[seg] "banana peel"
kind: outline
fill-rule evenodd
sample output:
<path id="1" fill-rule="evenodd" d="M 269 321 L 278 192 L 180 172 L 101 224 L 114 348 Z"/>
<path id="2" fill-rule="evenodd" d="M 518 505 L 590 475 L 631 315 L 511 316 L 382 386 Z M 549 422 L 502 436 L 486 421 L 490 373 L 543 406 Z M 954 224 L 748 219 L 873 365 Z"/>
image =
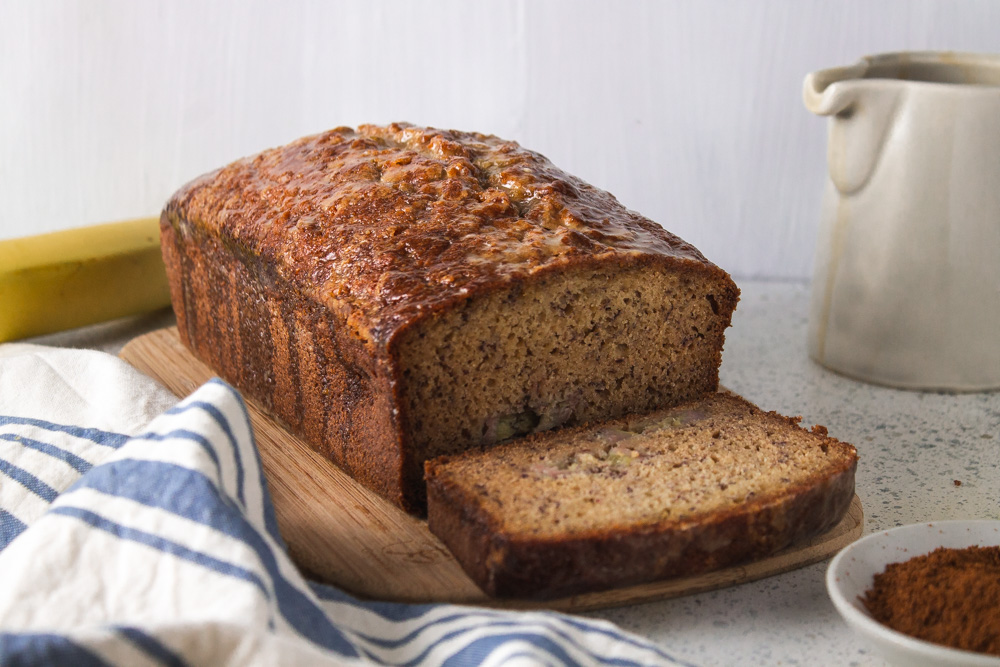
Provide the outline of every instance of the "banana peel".
<path id="1" fill-rule="evenodd" d="M 68 230 L 23 238 L 0 241 L 0 342 L 51 333 L 126 316 L 145 313 L 170 305 L 170 293 L 159 243 L 159 218 L 151 217 Z"/>

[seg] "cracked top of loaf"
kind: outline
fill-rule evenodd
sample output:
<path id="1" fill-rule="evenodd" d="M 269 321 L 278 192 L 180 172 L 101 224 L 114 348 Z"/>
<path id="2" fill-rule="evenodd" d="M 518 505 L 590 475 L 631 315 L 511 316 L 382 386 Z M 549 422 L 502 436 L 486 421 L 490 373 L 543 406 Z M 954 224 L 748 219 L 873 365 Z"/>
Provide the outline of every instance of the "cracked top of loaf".
<path id="1" fill-rule="evenodd" d="M 168 203 L 165 214 L 232 242 L 270 265 L 306 295 L 344 315 L 360 337 L 384 342 L 403 325 L 472 294 L 555 268 L 604 262 L 626 264 L 663 261 L 729 278 L 690 245 L 652 221 L 623 207 L 614 196 L 562 171 L 540 154 L 491 135 L 399 125 L 341 127 L 245 158 L 186 184 Z"/>

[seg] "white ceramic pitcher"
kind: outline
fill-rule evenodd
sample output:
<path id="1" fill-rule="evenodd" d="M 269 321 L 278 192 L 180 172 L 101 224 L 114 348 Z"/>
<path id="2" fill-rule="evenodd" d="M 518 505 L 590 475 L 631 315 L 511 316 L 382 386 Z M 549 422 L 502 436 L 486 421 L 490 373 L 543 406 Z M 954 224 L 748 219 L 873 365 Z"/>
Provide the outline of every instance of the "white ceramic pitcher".
<path id="1" fill-rule="evenodd" d="M 804 79 L 804 102 L 809 111 L 830 117 L 827 160 L 829 176 L 823 204 L 808 332 L 810 356 L 827 367 L 861 380 L 914 389 L 980 390 L 1000 387 L 1000 56 L 947 53 L 912 52 L 865 57 L 856 65 L 813 72 Z"/>

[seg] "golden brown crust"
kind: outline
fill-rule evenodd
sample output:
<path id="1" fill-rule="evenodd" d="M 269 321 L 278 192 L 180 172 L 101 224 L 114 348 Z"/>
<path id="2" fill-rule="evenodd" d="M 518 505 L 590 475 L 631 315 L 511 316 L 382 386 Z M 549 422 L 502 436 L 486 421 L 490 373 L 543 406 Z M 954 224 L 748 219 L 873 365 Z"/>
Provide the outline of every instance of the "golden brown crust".
<path id="1" fill-rule="evenodd" d="M 617 260 L 621 263 L 667 261 L 693 271 L 723 274 L 694 248 L 655 223 L 623 207 L 613 196 L 561 171 L 540 155 L 493 136 L 396 124 L 382 127 L 339 128 L 246 158 L 189 183 L 168 202 L 167 213 L 233 241 L 250 254 L 275 267 L 281 276 L 309 297 L 343 315 L 358 337 L 386 344 L 398 330 L 473 293 L 531 275 L 568 266 Z"/>
<path id="2" fill-rule="evenodd" d="M 701 573 L 763 557 L 828 530 L 842 518 L 853 500 L 857 457 L 854 448 L 814 429 L 809 435 L 797 428 L 798 420 L 773 413 L 765 413 L 738 397 L 732 397 L 754 410 L 752 418 L 782 422 L 810 438 L 817 449 L 830 448 L 830 458 L 792 483 L 782 484 L 726 509 L 665 519 L 652 519 L 627 522 L 609 521 L 597 529 L 547 531 L 545 535 L 508 529 L 503 514 L 517 510 L 512 507 L 499 509 L 491 492 L 485 491 L 468 468 L 458 469 L 451 465 L 466 456 L 440 457 L 424 464 L 428 488 L 428 523 L 430 530 L 446 544 L 469 575 L 489 596 L 531 599 L 546 599 Z M 562 442 L 585 436 L 593 430 L 627 426 L 630 417 L 593 426 L 581 426 L 555 434 L 542 434 L 483 453 L 468 456 L 498 460 L 504 449 L 523 451 L 549 448 L 556 437 Z M 625 503 L 627 498 L 603 497 L 604 502 Z M 696 401 L 681 408 L 701 409 Z M 554 498 L 565 503 L 568 498 Z"/>

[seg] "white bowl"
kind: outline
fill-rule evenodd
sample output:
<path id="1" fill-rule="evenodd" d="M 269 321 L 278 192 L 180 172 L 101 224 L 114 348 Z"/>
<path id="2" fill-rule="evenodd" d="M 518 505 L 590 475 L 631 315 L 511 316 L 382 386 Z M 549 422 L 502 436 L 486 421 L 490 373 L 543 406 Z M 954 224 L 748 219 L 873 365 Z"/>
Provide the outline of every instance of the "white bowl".
<path id="1" fill-rule="evenodd" d="M 1000 520 L 954 520 L 914 524 L 874 533 L 847 546 L 831 561 L 826 578 L 828 592 L 836 608 L 850 626 L 876 647 L 889 662 L 900 665 L 955 666 L 977 666 L 1000 667 L 1000 657 L 950 648 L 918 639 L 891 629 L 875 620 L 860 601 L 872 586 L 875 575 L 883 572 L 888 564 L 907 560 L 930 552 L 939 547 L 958 548 L 1000 545 Z"/>

